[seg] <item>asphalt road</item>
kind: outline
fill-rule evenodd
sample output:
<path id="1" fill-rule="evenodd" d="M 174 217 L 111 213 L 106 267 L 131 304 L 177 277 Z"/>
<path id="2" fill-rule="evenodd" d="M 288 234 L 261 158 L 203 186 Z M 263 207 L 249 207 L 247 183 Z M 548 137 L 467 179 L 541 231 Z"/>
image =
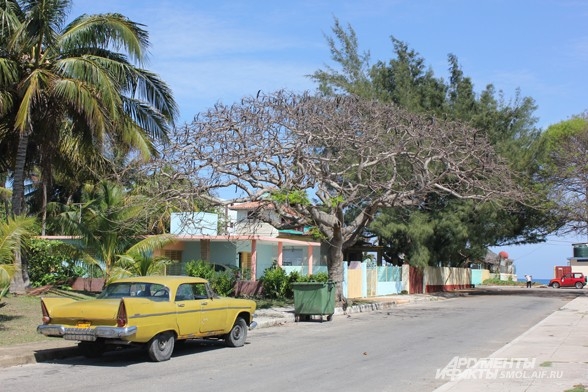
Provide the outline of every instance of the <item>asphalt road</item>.
<path id="1" fill-rule="evenodd" d="M 144 352 L 136 349 L 110 353 L 95 361 L 79 357 L 0 370 L 0 388 L 3 392 L 35 390 L 41 389 L 46 392 L 123 390 L 128 391 L 263 391 L 431 391 L 445 382 L 435 378 L 437 370 L 443 368 L 455 357 L 481 358 L 489 355 L 531 327 L 584 290 L 573 292 L 533 289 L 534 293 L 518 291 L 476 291 L 480 294 L 439 301 L 399 306 L 389 310 L 335 317 L 332 322 L 302 322 L 251 331 L 246 347 L 230 349 L 217 342 L 189 342 L 177 349 L 170 361 L 161 363 L 149 363 Z"/>

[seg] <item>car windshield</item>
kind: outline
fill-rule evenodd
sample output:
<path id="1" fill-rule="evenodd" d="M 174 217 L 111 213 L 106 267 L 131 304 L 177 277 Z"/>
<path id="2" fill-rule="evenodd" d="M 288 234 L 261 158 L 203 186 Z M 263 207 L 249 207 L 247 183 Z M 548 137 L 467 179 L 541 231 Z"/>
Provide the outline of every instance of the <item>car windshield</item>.
<path id="1" fill-rule="evenodd" d="M 142 297 L 154 300 L 169 300 L 169 289 L 165 286 L 160 284 L 145 282 L 134 282 L 130 283 L 126 282 L 124 283 L 113 283 L 107 286 L 103 292 L 97 297 L 100 299 L 105 299 L 129 297 Z"/>

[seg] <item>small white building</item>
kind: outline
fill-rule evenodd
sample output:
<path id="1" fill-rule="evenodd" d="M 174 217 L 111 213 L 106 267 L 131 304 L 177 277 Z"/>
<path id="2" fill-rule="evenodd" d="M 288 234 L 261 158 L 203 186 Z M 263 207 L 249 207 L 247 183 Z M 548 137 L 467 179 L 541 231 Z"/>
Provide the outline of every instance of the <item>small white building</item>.
<path id="1" fill-rule="evenodd" d="M 237 267 L 241 270 L 244 277 L 256 280 L 261 277 L 266 269 L 276 263 L 288 271 L 295 270 L 302 274 L 311 274 L 321 270 L 326 271 L 326 260 L 321 260 L 321 244 L 300 232 L 289 230 L 284 234 L 275 227 L 256 218 L 257 214 L 271 214 L 276 212 L 269 208 L 265 209 L 261 208 L 259 203 L 242 203 L 229 206 L 224 215 L 197 212 L 175 213 L 171 215 L 170 232 L 178 239 L 156 252 L 178 262 L 168 266 L 167 274 L 184 274 L 186 262 L 202 260 L 214 263 Z"/>

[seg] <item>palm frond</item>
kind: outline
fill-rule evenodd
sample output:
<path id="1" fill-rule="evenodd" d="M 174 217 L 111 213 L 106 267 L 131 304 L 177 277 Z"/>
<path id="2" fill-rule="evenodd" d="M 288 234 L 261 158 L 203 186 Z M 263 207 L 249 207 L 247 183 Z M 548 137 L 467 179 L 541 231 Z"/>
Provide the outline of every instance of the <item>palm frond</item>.
<path id="1" fill-rule="evenodd" d="M 173 121 L 178 114 L 179 110 L 173 98 L 173 94 L 169 86 L 165 83 L 154 73 L 143 69 L 135 69 L 136 81 L 136 87 L 135 94 L 133 96 L 150 103 L 165 118 L 169 121 Z"/>
<path id="2" fill-rule="evenodd" d="M 2 1 L 0 8 L 0 37 L 7 37 L 12 36 L 14 32 L 18 29 L 25 17 L 24 12 L 20 8 L 16 1 Z"/>
<path id="3" fill-rule="evenodd" d="M 28 131 L 30 125 L 33 121 L 32 114 L 35 107 L 39 102 L 43 94 L 43 90 L 49 85 L 52 75 L 47 70 L 41 69 L 36 69 L 22 83 L 24 92 L 23 97 L 18 110 L 15 122 L 15 128 L 24 133 Z"/>
<path id="4" fill-rule="evenodd" d="M 111 13 L 110 14 L 88 15 L 83 15 L 75 19 L 65 28 L 61 37 L 61 45 L 63 48 L 94 47 L 122 49 L 129 53 L 134 60 L 138 62 L 144 61 L 147 49 L 149 45 L 148 35 L 147 31 L 143 29 L 141 24 L 133 22 L 121 14 Z"/>
<path id="5" fill-rule="evenodd" d="M 18 66 L 16 62 L 11 59 L 3 57 L 0 57 L 0 86 L 7 86 L 15 84 L 19 79 Z"/>
<path id="6" fill-rule="evenodd" d="M 0 264 L 0 287 L 1 287 L 11 283 L 10 282 L 16 270 L 13 264 Z"/>
<path id="7" fill-rule="evenodd" d="M 125 109 L 130 116 L 130 117 L 140 128 L 147 135 L 154 140 L 160 141 L 166 144 L 169 140 L 168 137 L 168 131 L 170 123 L 166 117 L 160 112 L 156 110 L 153 106 L 146 104 L 142 101 L 128 98 L 124 98 Z"/>
<path id="8" fill-rule="evenodd" d="M 11 218 L 10 217 L 6 223 L 0 221 L 0 264 L 11 264 L 13 261 L 14 253 L 15 249 L 20 248 L 27 239 L 34 235 L 36 228 L 36 220 L 31 217 L 19 217 L 15 219 Z"/>
<path id="9" fill-rule="evenodd" d="M 156 249 L 159 249 L 171 243 L 175 240 L 174 236 L 170 234 L 160 234 L 162 235 L 149 236 L 138 242 L 129 248 L 125 253 L 132 255 L 136 255 L 149 253 Z"/>
<path id="10" fill-rule="evenodd" d="M 93 133 L 99 141 L 100 136 L 110 131 L 109 128 L 111 124 L 105 113 L 100 109 L 103 102 L 98 100 L 94 91 L 88 86 L 78 81 L 69 79 L 59 79 L 54 87 L 55 98 L 62 99 L 73 107 L 85 120 L 86 126 L 93 130 Z"/>

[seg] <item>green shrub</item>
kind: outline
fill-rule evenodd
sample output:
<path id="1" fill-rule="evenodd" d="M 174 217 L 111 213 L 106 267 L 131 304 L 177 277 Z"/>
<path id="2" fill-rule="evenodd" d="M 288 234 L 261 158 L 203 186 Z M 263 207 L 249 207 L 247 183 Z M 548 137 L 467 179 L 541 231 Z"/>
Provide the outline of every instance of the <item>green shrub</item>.
<path id="1" fill-rule="evenodd" d="M 215 273 L 213 266 L 209 263 L 202 260 L 195 260 L 189 261 L 186 265 L 186 272 L 188 276 L 198 277 L 206 279 L 211 281 Z"/>
<path id="2" fill-rule="evenodd" d="M 509 280 L 502 280 L 498 277 L 494 277 L 489 279 L 484 280 L 482 284 L 486 285 L 490 285 L 511 286 L 519 286 L 524 284 L 522 282 L 514 281 L 511 276 L 510 278 L 509 276 Z"/>
<path id="3" fill-rule="evenodd" d="M 265 270 L 263 275 L 260 279 L 262 282 L 264 297 L 268 299 L 279 299 L 277 300 L 293 299 L 294 295 L 292 287 L 292 283 L 303 282 L 327 282 L 329 279 L 327 273 L 322 272 L 312 275 L 302 275 L 298 272 L 294 271 L 287 275 L 284 270 L 277 265 L 273 265 L 273 266 Z"/>
<path id="4" fill-rule="evenodd" d="M 222 296 L 229 296 L 233 294 L 236 281 L 236 275 L 231 271 L 225 271 L 223 272 L 215 272 L 215 276 L 214 274 L 211 285 L 214 291 L 218 294 Z"/>
<path id="5" fill-rule="evenodd" d="M 329 281 L 328 273 L 324 272 L 317 272 L 319 273 L 309 275 L 299 276 L 298 280 L 296 281 L 301 282 L 322 282 L 324 283 Z"/>
<path id="6" fill-rule="evenodd" d="M 271 299 L 278 299 L 287 298 L 288 292 L 289 282 L 289 278 L 286 274 L 284 270 L 278 266 L 274 266 L 265 270 L 263 276 L 259 279 L 261 280 L 264 294 L 265 297 Z"/>
<path id="7" fill-rule="evenodd" d="M 75 248 L 61 241 L 51 241 L 40 239 L 32 239 L 27 252 L 29 278 L 33 287 L 37 287 L 47 285 L 59 285 L 67 283 L 69 279 L 78 277 L 81 272 L 80 268 L 76 266 L 79 262 Z"/>
<path id="8" fill-rule="evenodd" d="M 289 275 L 289 281 L 292 282 L 300 282 L 305 280 L 306 276 L 302 275 L 297 271 L 292 271 Z"/>
<path id="9" fill-rule="evenodd" d="M 252 270 L 250 269 L 243 269 L 241 272 L 241 280 L 251 280 L 252 276 Z"/>
<path id="10" fill-rule="evenodd" d="M 209 281 L 211 287 L 215 293 L 221 296 L 231 296 L 234 292 L 234 287 L 237 280 L 237 275 L 235 272 L 231 271 L 216 272 L 212 264 L 202 260 L 194 260 L 196 261 L 191 261 L 186 264 L 186 271 L 187 275 L 197 277 L 203 278 Z"/>

